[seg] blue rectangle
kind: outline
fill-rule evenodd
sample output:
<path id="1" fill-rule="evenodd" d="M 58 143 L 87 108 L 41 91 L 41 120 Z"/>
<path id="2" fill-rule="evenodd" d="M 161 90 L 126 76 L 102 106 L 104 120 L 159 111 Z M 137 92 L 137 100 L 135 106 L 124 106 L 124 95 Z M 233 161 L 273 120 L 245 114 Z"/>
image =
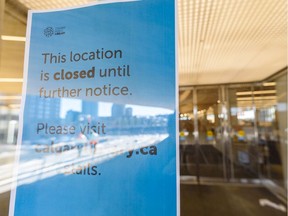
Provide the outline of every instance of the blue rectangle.
<path id="1" fill-rule="evenodd" d="M 10 215 L 49 216 L 77 215 L 124 216 L 157 215 L 174 216 L 179 213 L 178 207 L 177 128 L 176 118 L 177 108 L 176 98 L 177 94 L 175 54 L 175 4 L 173 0 L 143 0 L 137 1 L 93 5 L 62 10 L 42 12 L 33 11 L 29 13 L 27 36 L 24 90 L 25 94 L 22 110 L 23 115 L 18 142 L 19 154 L 16 188 L 12 194 Z"/>

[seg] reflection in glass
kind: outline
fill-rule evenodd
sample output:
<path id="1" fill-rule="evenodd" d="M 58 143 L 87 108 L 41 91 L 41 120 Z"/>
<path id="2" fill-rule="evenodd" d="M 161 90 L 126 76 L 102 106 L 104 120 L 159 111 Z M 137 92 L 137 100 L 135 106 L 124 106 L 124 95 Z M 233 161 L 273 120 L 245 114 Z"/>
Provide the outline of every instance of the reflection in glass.
<path id="1" fill-rule="evenodd" d="M 23 138 L 21 150 L 21 156 L 18 171 L 18 185 L 28 184 L 51 177 L 58 175 L 70 176 L 71 175 L 101 175 L 101 169 L 99 165 L 118 156 L 128 159 L 137 155 L 157 155 L 159 148 L 168 148 L 163 144 L 159 147 L 158 145 L 168 138 L 173 130 L 171 117 L 174 111 L 169 109 L 128 104 L 114 104 L 102 102 L 87 101 L 76 99 L 48 99 L 42 100 L 35 96 L 27 96 L 25 113 L 26 123 L 23 129 Z M 176 143 L 166 143 L 172 147 Z"/>

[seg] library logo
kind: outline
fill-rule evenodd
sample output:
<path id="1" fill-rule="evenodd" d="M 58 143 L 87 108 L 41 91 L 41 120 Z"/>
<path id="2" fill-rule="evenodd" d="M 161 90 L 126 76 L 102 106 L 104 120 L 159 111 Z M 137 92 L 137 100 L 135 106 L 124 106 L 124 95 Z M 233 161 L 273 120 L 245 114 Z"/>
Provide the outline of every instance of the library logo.
<path id="1" fill-rule="evenodd" d="M 54 30 L 53 27 L 46 27 L 44 30 L 44 34 L 46 37 L 50 37 L 54 34 Z"/>
<path id="2" fill-rule="evenodd" d="M 61 27 L 46 27 L 43 32 L 46 37 L 48 38 L 54 35 L 57 36 L 65 34 L 65 28 L 67 27 L 63 26 L 59 26 Z"/>

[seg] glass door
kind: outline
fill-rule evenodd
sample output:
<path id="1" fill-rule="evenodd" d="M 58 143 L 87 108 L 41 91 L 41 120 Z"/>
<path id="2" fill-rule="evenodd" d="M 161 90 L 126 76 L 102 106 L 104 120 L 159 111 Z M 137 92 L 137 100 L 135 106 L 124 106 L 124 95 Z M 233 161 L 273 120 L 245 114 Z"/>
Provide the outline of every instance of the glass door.
<path id="1" fill-rule="evenodd" d="M 253 90 L 252 86 L 237 86 L 229 88 L 228 93 L 230 112 L 230 123 L 231 127 L 230 131 L 230 135 L 232 142 L 232 161 L 234 169 L 234 177 L 238 179 L 243 178 L 259 178 L 259 171 L 257 137 L 257 131 L 255 114 L 256 114 L 254 99 L 252 94 Z"/>
<path id="2" fill-rule="evenodd" d="M 260 83 L 256 83 L 253 85 L 244 85 L 232 86 L 228 88 L 230 122 L 231 128 L 230 135 L 232 142 L 232 160 L 235 179 L 247 178 L 246 179 L 270 180 L 282 188 L 287 187 L 284 179 L 287 179 L 287 134 L 287 100 L 287 76 L 281 76 L 272 81 Z"/>
<path id="3" fill-rule="evenodd" d="M 265 82 L 258 86 L 254 89 L 257 120 L 258 138 L 259 160 L 259 170 L 262 178 L 269 179 L 282 188 L 286 188 L 285 181 L 285 175 L 287 175 L 287 131 L 285 131 L 287 127 L 287 76 L 282 76 L 272 81 Z"/>
<path id="4" fill-rule="evenodd" d="M 221 88 L 216 87 L 203 88 L 186 90 L 180 91 L 180 161 L 181 166 L 180 175 L 196 176 L 198 181 L 201 178 L 215 178 L 226 179 L 228 171 L 227 170 L 229 166 L 227 142 L 226 144 L 224 135 L 226 131 L 227 117 L 225 120 L 225 107 L 224 100 L 222 96 Z"/>
<path id="5" fill-rule="evenodd" d="M 221 93 L 220 88 L 204 88 L 202 89 L 197 89 L 197 115 L 198 133 L 199 137 L 198 142 L 195 142 L 195 146 L 197 149 L 197 163 L 199 163 L 199 173 L 200 177 L 219 178 L 226 178 L 226 153 L 225 146 L 223 141 L 224 123 L 223 106 L 221 98 Z"/>
<path id="6" fill-rule="evenodd" d="M 193 93 L 193 88 L 188 89 L 179 91 L 179 109 L 180 113 L 179 120 L 179 129 L 180 151 L 180 176 L 196 176 L 195 167 L 195 150 L 194 146 L 195 138 L 194 133 L 195 129 L 194 120 L 193 110 L 194 104 L 193 102 L 194 98 Z"/>

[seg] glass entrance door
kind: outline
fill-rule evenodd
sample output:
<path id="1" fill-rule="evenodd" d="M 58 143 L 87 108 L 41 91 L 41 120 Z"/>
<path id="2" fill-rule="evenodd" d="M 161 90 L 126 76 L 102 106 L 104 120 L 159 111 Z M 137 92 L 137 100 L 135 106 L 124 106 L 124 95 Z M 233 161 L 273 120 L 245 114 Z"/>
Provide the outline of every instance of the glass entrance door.
<path id="1" fill-rule="evenodd" d="M 254 179 L 259 178 L 259 167 L 257 139 L 257 132 L 255 111 L 255 102 L 252 94 L 253 90 L 252 86 L 238 86 L 229 88 L 228 91 L 230 111 L 230 135 L 232 143 L 232 161 L 234 169 L 234 174 L 235 178 L 239 179 L 243 178 L 247 179 L 252 178 Z"/>
<path id="2" fill-rule="evenodd" d="M 224 106 L 222 98 L 221 88 L 215 87 L 213 88 L 191 89 L 188 93 L 188 90 L 180 92 L 180 151 L 181 175 L 196 176 L 198 180 L 201 178 L 215 178 L 226 179 L 229 167 L 227 144 L 224 138 L 224 134 L 226 130 L 225 124 L 227 124 L 227 119 L 225 119 Z M 187 98 L 184 99 L 186 94 Z"/>
<path id="3" fill-rule="evenodd" d="M 199 140 L 195 144 L 197 149 L 199 168 L 199 173 L 200 177 L 225 178 L 226 168 L 226 154 L 223 136 L 224 131 L 222 107 L 221 94 L 220 88 L 206 88 L 204 89 L 197 89 L 197 117 Z"/>
<path id="4" fill-rule="evenodd" d="M 197 178 L 197 180 L 207 178 L 218 178 L 226 181 L 243 179 L 248 180 L 259 180 L 263 182 L 271 181 L 284 190 L 284 195 L 287 188 L 287 75 L 285 74 L 262 83 L 253 83 L 203 87 L 197 87 L 181 90 L 179 98 L 180 106 L 180 161 L 181 165 L 180 172 L 181 176 L 192 176 Z"/>

